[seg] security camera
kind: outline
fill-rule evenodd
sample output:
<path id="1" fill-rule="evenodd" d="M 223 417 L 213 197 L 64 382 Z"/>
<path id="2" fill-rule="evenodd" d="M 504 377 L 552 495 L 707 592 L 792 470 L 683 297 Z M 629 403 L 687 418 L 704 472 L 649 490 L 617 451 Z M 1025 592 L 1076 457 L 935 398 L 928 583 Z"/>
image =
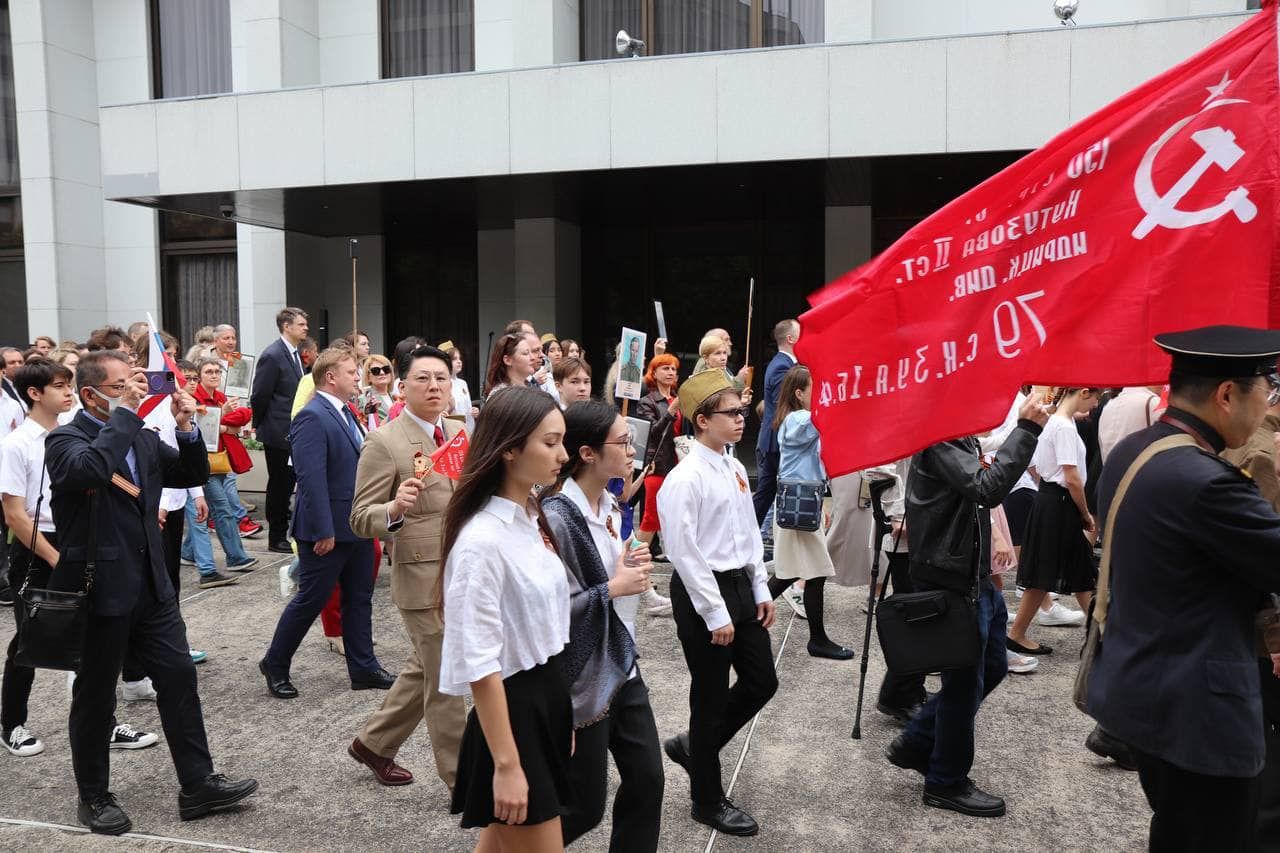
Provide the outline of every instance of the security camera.
<path id="1" fill-rule="evenodd" d="M 227 219 L 233 218 L 235 211 L 234 206 L 230 204 L 221 204 L 219 207 L 219 212 L 222 218 Z"/>
<path id="2" fill-rule="evenodd" d="M 624 55 L 628 54 L 633 58 L 638 56 L 647 47 L 644 41 L 630 36 L 624 29 L 618 32 L 615 39 L 615 46 L 616 52 L 620 55 Z"/>

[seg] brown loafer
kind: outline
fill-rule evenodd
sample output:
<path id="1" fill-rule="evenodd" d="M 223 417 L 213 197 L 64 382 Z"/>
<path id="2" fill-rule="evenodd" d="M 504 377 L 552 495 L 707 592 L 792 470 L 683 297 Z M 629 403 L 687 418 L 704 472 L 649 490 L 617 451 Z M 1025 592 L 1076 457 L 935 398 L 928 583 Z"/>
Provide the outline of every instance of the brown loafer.
<path id="1" fill-rule="evenodd" d="M 369 767 L 373 772 L 377 780 L 384 786 L 398 786 L 410 784 L 415 780 L 412 773 L 399 765 L 391 758 L 386 758 L 379 756 L 367 748 L 357 737 L 348 748 L 349 755 L 355 760 Z"/>

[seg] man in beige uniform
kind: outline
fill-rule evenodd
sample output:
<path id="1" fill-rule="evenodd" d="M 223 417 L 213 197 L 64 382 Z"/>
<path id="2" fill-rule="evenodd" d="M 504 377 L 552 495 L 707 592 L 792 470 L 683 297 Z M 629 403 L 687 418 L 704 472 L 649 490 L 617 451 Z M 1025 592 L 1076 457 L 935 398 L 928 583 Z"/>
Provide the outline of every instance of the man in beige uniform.
<path id="1" fill-rule="evenodd" d="M 453 402 L 450 358 L 434 347 L 423 346 L 411 351 L 400 365 L 406 404 L 401 416 L 367 435 L 359 461 L 350 524 L 358 536 L 383 538 L 394 534 L 391 590 L 393 602 L 400 611 L 414 649 L 384 701 L 348 749 L 352 757 L 368 766 L 383 785 L 403 785 L 413 782 L 413 774 L 393 761 L 400 747 L 425 718 L 440 778 L 453 790 L 466 712 L 463 698 L 443 695 L 438 690 L 443 628 L 437 586 L 441 570 L 440 551 L 443 516 L 454 489 L 454 481 L 432 471 L 431 454 L 461 431 L 459 423 L 443 416 Z"/>

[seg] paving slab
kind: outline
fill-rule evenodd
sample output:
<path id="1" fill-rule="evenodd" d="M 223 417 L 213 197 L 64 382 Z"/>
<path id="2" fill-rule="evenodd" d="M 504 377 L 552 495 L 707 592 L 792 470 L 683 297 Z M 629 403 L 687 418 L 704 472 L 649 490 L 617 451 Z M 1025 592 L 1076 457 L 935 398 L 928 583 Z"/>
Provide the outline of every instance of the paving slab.
<path id="1" fill-rule="evenodd" d="M 267 552 L 259 539 L 245 543 L 264 562 L 237 585 L 202 592 L 195 588 L 195 570 L 184 566 L 183 610 L 192 644 L 210 655 L 198 669 L 205 720 L 218 772 L 258 778 L 261 792 L 237 809 L 184 824 L 176 814 L 177 781 L 165 746 L 112 754 L 112 788 L 134 821 L 135 834 L 114 840 L 78 832 L 66 725 L 68 700 L 64 673 L 38 672 L 27 726 L 47 743 L 45 753 L 27 760 L 0 754 L 0 850 L 74 851 L 233 849 L 271 851 L 460 851 L 472 849 L 476 834 L 459 829 L 435 770 L 424 725 L 397 758 L 417 776 L 414 785 L 385 789 L 346 754 L 346 746 L 385 695 L 379 691 L 350 691 L 343 660 L 327 649 L 317 621 L 294 661 L 292 676 L 302 696 L 290 702 L 271 698 L 257 669 L 282 607 L 276 568 L 288 559 Z M 759 717 L 744 756 L 745 731 L 723 752 L 724 776 L 733 798 L 759 820 L 762 832 L 749 840 L 716 836 L 689 818 L 689 785 L 685 772 L 667 760 L 661 851 L 1057 850 L 1144 850 L 1149 813 L 1136 776 L 1098 759 L 1081 745 L 1092 725 L 1069 701 L 1080 629 L 1036 629 L 1058 650 L 1031 676 L 1011 675 L 988 700 L 978 717 L 974 780 L 1009 802 L 1003 819 L 973 819 L 922 806 L 920 777 L 887 764 L 881 750 L 899 731 L 872 707 L 884 664 L 873 644 L 861 740 L 850 739 L 860 662 L 815 659 L 806 654 L 807 625 L 781 603 L 773 637 L 780 681 L 778 694 Z M 640 617 L 640 663 L 663 738 L 686 728 L 689 679 L 671 619 Z M 383 572 L 375 589 L 374 628 L 378 657 L 389 670 L 397 672 L 410 649 Z M 861 649 L 866 590 L 827 586 L 827 631 L 840 643 Z M 149 731 L 160 731 L 154 702 L 119 703 L 118 719 Z M 573 847 L 591 852 L 608 848 L 608 816 L 602 826 Z M 0 643 L 7 645 L 13 631 L 11 616 L 0 610 Z"/>

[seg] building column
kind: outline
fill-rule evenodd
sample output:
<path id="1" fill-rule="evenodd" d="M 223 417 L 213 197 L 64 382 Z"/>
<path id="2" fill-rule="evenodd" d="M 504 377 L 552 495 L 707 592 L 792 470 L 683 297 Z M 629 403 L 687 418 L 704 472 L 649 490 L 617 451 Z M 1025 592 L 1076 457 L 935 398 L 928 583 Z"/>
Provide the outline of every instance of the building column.
<path id="1" fill-rule="evenodd" d="M 238 337 L 241 350 L 248 353 L 258 353 L 278 335 L 275 320 L 276 315 L 286 304 L 286 272 L 285 232 L 277 229 L 237 224 L 237 264 L 239 319 Z"/>
<path id="2" fill-rule="evenodd" d="M 480 71 L 545 66 L 579 61 L 579 0 L 474 0 L 475 37 L 475 70 Z"/>
<path id="3" fill-rule="evenodd" d="M 871 41 L 874 37 L 874 10 L 875 0 L 838 0 L 838 2 L 827 2 L 824 7 L 824 41 L 830 43 Z"/>
<path id="4" fill-rule="evenodd" d="M 24 222 L 24 245 L 29 334 L 82 340 L 100 322 L 108 307 L 103 264 L 103 222 L 93 10 L 87 4 L 75 14 L 68 14 L 64 4 L 39 0 L 12 0 L 9 8 L 13 47 L 14 80 Z"/>
<path id="5" fill-rule="evenodd" d="M 872 255 L 872 211 L 870 205 L 852 205 L 830 206 L 825 207 L 825 277 L 828 282 L 850 271 L 871 259 Z"/>

